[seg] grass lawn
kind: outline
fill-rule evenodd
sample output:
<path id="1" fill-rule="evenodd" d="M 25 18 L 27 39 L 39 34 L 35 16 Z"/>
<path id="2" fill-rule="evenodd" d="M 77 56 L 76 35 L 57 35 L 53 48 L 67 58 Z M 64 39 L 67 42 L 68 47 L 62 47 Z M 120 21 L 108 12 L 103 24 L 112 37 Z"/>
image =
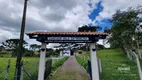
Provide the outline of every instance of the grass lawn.
<path id="1" fill-rule="evenodd" d="M 34 75 L 38 69 L 38 64 L 39 58 L 29 58 L 25 57 L 23 58 L 24 62 L 27 62 L 24 67 L 25 67 L 25 68 L 30 74 Z M 16 58 L 10 58 L 11 64 L 10 63 L 9 75 L 8 79 L 10 80 L 14 80 L 15 66 L 16 62 Z M 9 58 L 0 58 L 0 72 L 1 72 L 7 67 Z M 6 73 L 4 73 L 0 75 L 0 80 L 4 80 L 5 74 Z M 26 76 L 28 75 L 24 74 L 24 80 L 31 80 Z"/>
<path id="2" fill-rule="evenodd" d="M 97 55 L 101 60 L 102 63 L 102 67 L 101 80 L 139 80 L 138 72 L 136 63 L 134 61 L 130 61 L 124 53 L 123 53 L 119 50 L 97 50 Z M 82 55 L 76 56 L 78 62 L 87 70 L 87 60 L 89 55 L 88 54 L 84 54 Z"/>
<path id="3" fill-rule="evenodd" d="M 101 51 L 97 51 L 97 54 L 100 59 L 101 59 L 102 65 L 102 69 L 103 71 L 101 75 L 101 80 L 139 80 L 138 72 L 136 63 L 132 61 L 129 60 L 125 54 L 118 50 L 99 50 Z M 130 69 L 131 70 L 126 70 L 126 69 Z"/>
<path id="4" fill-rule="evenodd" d="M 39 58 L 37 57 L 38 58 L 34 57 L 24 57 L 23 59 L 24 63 L 27 63 L 23 65 L 25 66 L 24 67 L 27 72 L 32 76 L 32 80 L 35 80 L 37 79 L 39 63 Z M 0 73 L 7 67 L 9 59 L 10 59 L 11 63 L 10 64 L 9 74 L 8 72 L 9 75 L 8 80 L 14 80 L 15 67 L 16 63 L 16 58 L 4 58 L 0 57 Z M 60 66 L 62 65 L 65 60 L 67 60 L 68 57 L 64 57 L 63 59 L 57 60 L 52 60 L 52 73 Z M 0 80 L 4 80 L 4 79 L 6 75 L 6 73 L 4 73 L 0 75 Z M 24 73 L 24 79 L 22 80 L 31 80 L 27 75 L 27 74 Z"/>

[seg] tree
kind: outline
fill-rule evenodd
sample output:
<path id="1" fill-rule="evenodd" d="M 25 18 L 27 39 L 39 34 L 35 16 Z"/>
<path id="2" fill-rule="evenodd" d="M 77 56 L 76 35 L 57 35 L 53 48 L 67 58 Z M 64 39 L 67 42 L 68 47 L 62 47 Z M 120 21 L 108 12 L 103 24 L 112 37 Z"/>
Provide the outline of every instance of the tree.
<path id="1" fill-rule="evenodd" d="M 98 26 L 88 26 L 86 25 L 78 28 L 78 32 L 95 32 L 101 30 L 102 28 Z"/>
<path id="2" fill-rule="evenodd" d="M 52 55 L 53 57 L 54 53 L 54 50 L 51 48 L 46 48 L 47 53 L 46 51 L 46 57 L 50 57 Z"/>
<path id="3" fill-rule="evenodd" d="M 86 25 L 78 28 L 78 32 L 96 32 L 102 29 L 100 26 L 88 26 Z M 89 48 L 89 46 L 81 46 L 83 47 L 79 47 L 84 50 L 88 50 Z M 87 44 L 86 43 L 86 45 L 87 45 Z"/>
<path id="4" fill-rule="evenodd" d="M 110 34 L 111 33 L 111 29 L 109 27 L 105 27 L 104 30 L 104 32 Z"/>
<path id="5" fill-rule="evenodd" d="M 120 48 L 126 53 L 127 53 L 128 58 L 132 60 L 135 60 L 137 64 L 140 80 L 142 80 L 142 73 L 140 64 L 139 59 L 139 58 L 142 59 L 141 55 L 139 51 L 139 41 L 142 37 L 142 32 L 139 30 L 141 30 L 139 25 L 141 21 L 141 18 L 137 16 L 142 13 L 142 7 L 139 7 L 135 8 L 130 8 L 126 11 L 117 11 L 113 16 L 111 22 L 112 20 L 113 25 L 111 31 L 112 34 L 110 40 L 111 45 L 116 48 Z M 132 58 L 134 57 L 135 59 Z"/>
<path id="6" fill-rule="evenodd" d="M 11 50 L 12 52 L 12 56 L 15 56 L 17 53 L 17 48 L 18 50 L 20 40 L 18 39 L 7 39 L 6 41 L 2 43 L 5 48 Z M 23 43 L 24 44 L 23 48 L 28 44 L 25 40 Z"/>
<path id="7" fill-rule="evenodd" d="M 113 24 L 111 31 L 112 35 L 110 39 L 110 42 L 112 46 L 116 48 L 120 48 L 124 49 L 124 47 L 128 47 L 132 49 L 134 49 L 135 45 L 135 44 L 131 42 L 133 42 L 132 38 L 135 38 L 136 40 L 138 39 L 138 35 L 137 34 L 139 33 L 136 33 L 136 29 L 138 26 L 140 22 L 140 18 L 138 17 L 137 17 L 139 13 L 140 9 L 136 9 L 130 8 L 126 11 L 117 11 L 115 15 L 114 13 L 112 20 L 111 21 Z"/>
<path id="8" fill-rule="evenodd" d="M 96 46 L 98 50 L 102 50 L 106 48 L 102 45 L 100 44 L 98 44 L 96 45 Z"/>
<path id="9" fill-rule="evenodd" d="M 35 50 L 39 50 L 41 46 L 36 44 L 31 44 L 30 47 L 31 49 L 35 51 Z"/>
<path id="10" fill-rule="evenodd" d="M 4 46 L 0 46 L 0 52 L 5 49 Z"/>

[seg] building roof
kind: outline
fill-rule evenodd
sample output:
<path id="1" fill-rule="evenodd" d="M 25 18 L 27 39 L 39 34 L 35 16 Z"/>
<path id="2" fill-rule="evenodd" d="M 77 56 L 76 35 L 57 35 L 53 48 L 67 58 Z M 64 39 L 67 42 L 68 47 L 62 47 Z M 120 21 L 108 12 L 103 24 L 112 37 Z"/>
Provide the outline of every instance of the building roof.
<path id="1" fill-rule="evenodd" d="M 98 36 L 107 36 L 107 34 L 106 33 L 98 32 L 32 32 L 30 33 L 25 33 L 28 35 L 77 35 L 84 36 L 82 35 L 91 36 L 92 35 L 93 36 L 97 35 Z"/>
<path id="2" fill-rule="evenodd" d="M 98 41 L 100 39 L 105 39 L 107 35 L 106 33 L 96 32 L 34 32 L 30 33 L 26 33 L 29 37 L 31 39 L 35 39 L 40 42 L 47 43 L 89 43 Z"/>

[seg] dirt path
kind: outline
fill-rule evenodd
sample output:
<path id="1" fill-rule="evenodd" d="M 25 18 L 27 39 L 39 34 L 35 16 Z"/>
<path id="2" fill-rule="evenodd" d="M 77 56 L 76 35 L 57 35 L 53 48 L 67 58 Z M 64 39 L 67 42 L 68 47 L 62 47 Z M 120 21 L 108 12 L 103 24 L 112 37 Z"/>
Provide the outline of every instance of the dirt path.
<path id="1" fill-rule="evenodd" d="M 55 75 L 53 77 L 52 76 L 50 80 L 90 80 L 88 75 L 89 74 L 85 72 L 83 68 L 79 65 L 74 56 L 70 56 L 72 57 L 68 57 L 70 58 L 64 63 L 62 67 L 60 67 L 60 68 L 57 72 L 56 74 L 55 72 Z"/>

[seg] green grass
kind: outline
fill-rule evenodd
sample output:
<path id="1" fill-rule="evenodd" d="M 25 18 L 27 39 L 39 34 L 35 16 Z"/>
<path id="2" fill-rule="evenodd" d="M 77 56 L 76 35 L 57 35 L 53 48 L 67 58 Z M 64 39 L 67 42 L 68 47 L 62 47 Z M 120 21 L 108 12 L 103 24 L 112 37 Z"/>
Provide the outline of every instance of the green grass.
<path id="1" fill-rule="evenodd" d="M 31 75 L 33 80 L 36 80 L 38 72 L 38 69 L 39 65 L 38 67 L 39 62 L 39 58 L 33 57 L 24 57 L 23 60 L 25 64 L 24 65 L 25 70 Z M 8 79 L 10 80 L 14 80 L 15 67 L 16 63 L 16 58 L 6 58 L 0 57 L 0 72 L 1 72 L 7 67 L 9 59 L 10 59 L 10 67 L 8 75 L 9 75 Z M 52 67 L 52 72 L 54 72 L 58 67 L 62 65 L 64 61 L 68 59 L 68 57 L 64 57 L 63 59 L 57 60 L 53 60 Z M 0 75 L 0 80 L 4 80 L 6 73 L 4 73 Z M 29 80 L 31 79 L 27 76 L 28 75 L 24 73 L 24 80 Z"/>
<path id="2" fill-rule="evenodd" d="M 88 54 L 82 54 L 84 55 L 80 55 L 76 56 L 76 58 L 79 64 L 84 67 L 85 70 L 88 71 L 88 59 L 90 55 Z"/>
<path id="3" fill-rule="evenodd" d="M 101 80 L 117 80 L 115 79 L 120 80 L 139 80 L 137 67 L 135 62 L 129 60 L 126 55 L 122 52 L 118 50 L 99 50 L 101 51 L 97 51 L 97 54 L 100 59 L 101 59 L 103 72 L 102 72 L 101 76 Z M 130 70 L 118 70 L 118 68 L 130 68 Z"/>
<path id="4" fill-rule="evenodd" d="M 24 67 L 25 67 L 25 68 L 30 74 L 34 75 L 36 71 L 37 71 L 39 58 L 23 58 L 24 62 L 27 62 Z M 9 75 L 8 79 L 10 80 L 14 80 L 15 66 L 16 62 L 16 58 L 10 58 L 11 63 L 10 64 Z M 0 72 L 1 72 L 7 67 L 9 58 L 0 58 Z M 0 80 L 4 80 L 5 74 L 5 73 L 1 75 L 0 76 Z M 24 76 L 24 80 L 29 80 L 29 79 L 25 73 Z"/>
<path id="5" fill-rule="evenodd" d="M 97 56 L 101 59 L 102 65 L 102 67 L 101 80 L 139 80 L 139 79 L 136 63 L 134 61 L 130 61 L 125 54 L 118 50 L 98 50 L 97 52 Z M 86 68 L 87 64 L 87 60 L 88 56 L 85 54 L 83 55 L 81 55 L 76 57 L 78 62 L 87 70 Z M 121 69 L 130 68 L 130 70 L 118 70 L 118 68 L 123 68 Z M 84 57 L 87 57 L 85 58 L 84 59 L 83 61 L 83 56 Z"/>

